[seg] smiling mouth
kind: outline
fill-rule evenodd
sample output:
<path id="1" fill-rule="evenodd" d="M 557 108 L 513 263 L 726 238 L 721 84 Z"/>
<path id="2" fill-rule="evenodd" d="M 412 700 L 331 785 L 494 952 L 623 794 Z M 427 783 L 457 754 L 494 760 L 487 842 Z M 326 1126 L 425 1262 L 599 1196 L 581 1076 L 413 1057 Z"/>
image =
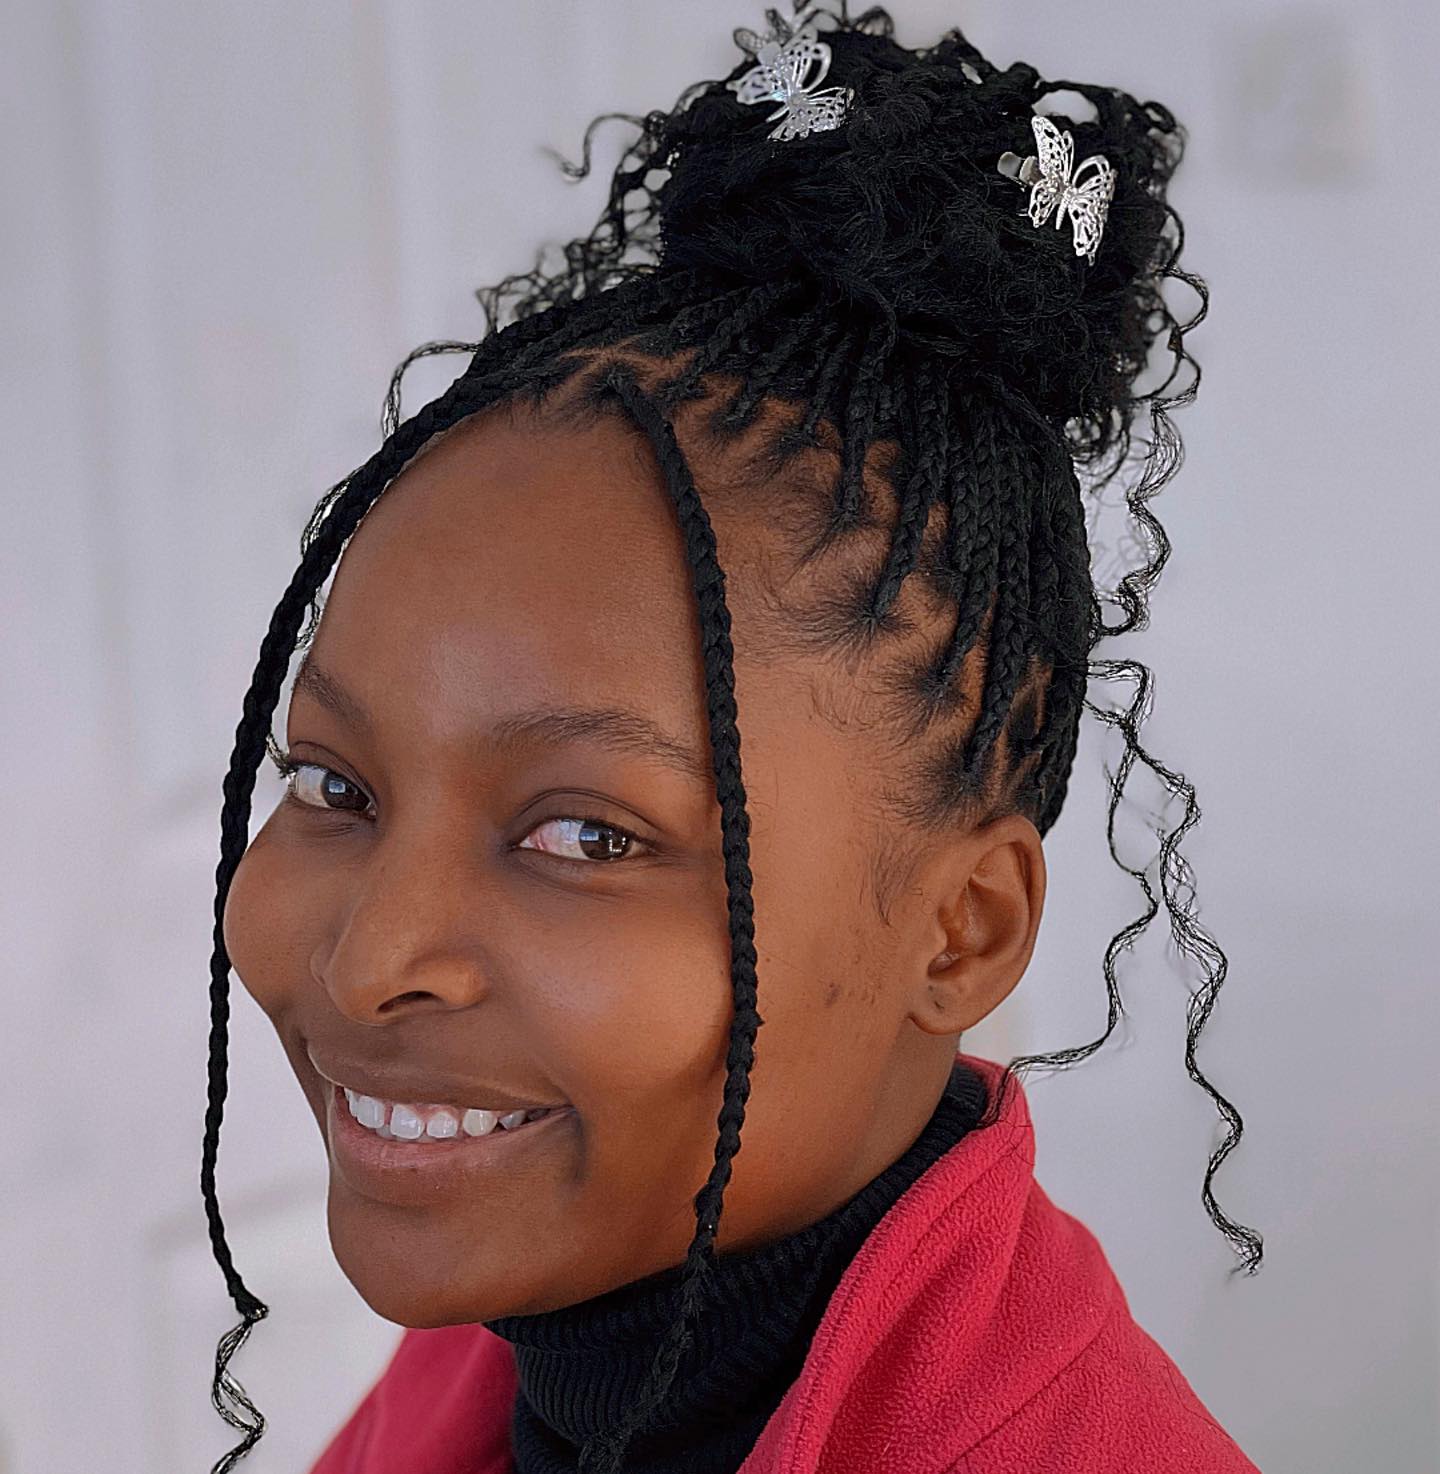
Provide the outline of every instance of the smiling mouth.
<path id="1" fill-rule="evenodd" d="M 449 1200 L 473 1204 L 485 1193 L 508 1190 L 501 1186 L 515 1170 L 528 1171 L 566 1141 L 570 1129 L 578 1120 L 578 1111 L 570 1105 L 511 1113 L 508 1127 L 494 1112 L 476 1112 L 467 1131 L 463 1118 L 471 1113 L 451 1106 L 417 1107 L 407 1103 L 377 1101 L 385 1109 L 384 1128 L 365 1125 L 355 1113 L 364 1098 L 357 1094 L 353 1110 L 345 1086 L 330 1086 L 326 1133 L 332 1168 L 356 1195 L 379 1203 L 430 1210 Z M 393 1125 L 397 1111 L 401 1132 L 415 1132 L 415 1122 L 424 1122 L 417 1135 L 396 1135 Z M 439 1111 L 460 1119 L 452 1136 L 448 1122 L 440 1121 Z"/>
<path id="2" fill-rule="evenodd" d="M 342 1092 L 347 1112 L 359 1125 L 382 1139 L 411 1142 L 440 1141 L 518 1131 L 565 1108 L 559 1107 L 524 1109 L 503 1113 L 481 1108 L 461 1109 L 449 1106 L 385 1101 L 338 1085 L 335 1091 Z"/>

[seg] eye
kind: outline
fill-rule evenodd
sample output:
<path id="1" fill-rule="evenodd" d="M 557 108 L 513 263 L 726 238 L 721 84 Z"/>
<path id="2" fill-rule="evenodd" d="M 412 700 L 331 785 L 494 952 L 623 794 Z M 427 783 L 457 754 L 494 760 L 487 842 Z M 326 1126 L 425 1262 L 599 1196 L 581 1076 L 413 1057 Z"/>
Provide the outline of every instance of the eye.
<path id="1" fill-rule="evenodd" d="M 290 797 L 304 806 L 340 812 L 365 812 L 369 806 L 370 800 L 359 787 L 341 774 L 320 764 L 285 761 L 280 768 Z M 358 804 L 347 800 L 358 797 Z"/>
<path id="2" fill-rule="evenodd" d="M 543 821 L 532 829 L 527 836 L 547 836 L 540 844 L 516 846 L 563 858 L 611 864 L 626 857 L 636 844 L 644 846 L 645 842 L 623 828 L 598 819 L 564 816 Z"/>

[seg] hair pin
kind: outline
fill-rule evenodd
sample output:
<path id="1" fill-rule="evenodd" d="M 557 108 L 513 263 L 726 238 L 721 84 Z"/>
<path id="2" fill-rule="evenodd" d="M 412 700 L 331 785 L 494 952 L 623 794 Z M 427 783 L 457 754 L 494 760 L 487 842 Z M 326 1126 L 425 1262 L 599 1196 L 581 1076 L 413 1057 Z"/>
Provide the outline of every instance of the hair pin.
<path id="1" fill-rule="evenodd" d="M 770 30 L 762 36 L 743 26 L 732 32 L 736 45 L 756 59 L 756 65 L 739 78 L 726 83 L 743 105 L 775 101 L 781 105 L 766 120 L 781 120 L 768 136 L 780 142 L 840 126 L 854 91 L 846 85 L 817 90 L 831 63 L 831 47 L 819 39 L 811 22 L 816 6 L 812 4 L 795 16 L 793 26 L 772 7 L 765 11 Z"/>
<path id="2" fill-rule="evenodd" d="M 1075 149 L 1073 135 L 1037 113 L 1031 118 L 1038 154 L 1022 158 L 1010 150 L 1002 154 L 997 164 L 998 171 L 1018 184 L 1030 186 L 1029 215 L 1035 227 L 1043 226 L 1053 209 L 1057 230 L 1068 215 L 1072 225 L 1075 255 L 1086 255 L 1092 264 L 1101 240 L 1116 182 L 1116 173 L 1106 158 L 1099 154 L 1086 157 L 1071 173 Z"/>

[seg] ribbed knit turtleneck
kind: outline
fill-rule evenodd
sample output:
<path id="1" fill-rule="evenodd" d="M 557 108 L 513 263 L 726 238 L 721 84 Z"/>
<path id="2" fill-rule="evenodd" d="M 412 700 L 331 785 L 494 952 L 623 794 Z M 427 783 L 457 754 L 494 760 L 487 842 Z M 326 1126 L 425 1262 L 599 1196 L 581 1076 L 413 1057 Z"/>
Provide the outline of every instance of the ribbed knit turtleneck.
<path id="1" fill-rule="evenodd" d="M 973 1128 L 985 1109 L 984 1081 L 957 1060 L 934 1114 L 907 1152 L 845 1203 L 817 1223 L 757 1250 L 715 1259 L 716 1297 L 703 1314 L 657 1421 L 658 1433 L 635 1439 L 627 1452 L 626 1469 L 641 1474 L 735 1474 L 800 1370 L 831 1296 L 864 1240 L 909 1187 Z M 560 1310 L 487 1320 L 486 1328 L 513 1344 L 519 1385 L 511 1427 L 516 1474 L 574 1474 L 583 1441 L 616 1426 L 645 1384 L 662 1337 L 676 1314 L 674 1296 L 684 1270 L 677 1266 Z"/>

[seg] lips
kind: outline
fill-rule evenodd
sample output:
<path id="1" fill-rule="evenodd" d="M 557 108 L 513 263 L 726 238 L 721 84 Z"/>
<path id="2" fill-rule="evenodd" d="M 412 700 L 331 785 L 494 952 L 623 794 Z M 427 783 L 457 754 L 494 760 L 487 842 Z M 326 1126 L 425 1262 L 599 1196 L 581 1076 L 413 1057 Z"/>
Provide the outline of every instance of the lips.
<path id="1" fill-rule="evenodd" d="M 342 1205 L 357 1199 L 429 1212 L 454 1210 L 470 1214 L 486 1205 L 511 1217 L 534 1209 L 538 1173 L 562 1151 L 575 1149 L 576 1110 L 568 1107 L 509 1129 L 497 1125 L 480 1136 L 461 1133 L 436 1140 L 425 1134 L 414 1140 L 383 1137 L 356 1119 L 341 1088 L 332 1086 L 328 1093 L 325 1130 L 334 1177 L 350 1190 L 339 1199 Z"/>

